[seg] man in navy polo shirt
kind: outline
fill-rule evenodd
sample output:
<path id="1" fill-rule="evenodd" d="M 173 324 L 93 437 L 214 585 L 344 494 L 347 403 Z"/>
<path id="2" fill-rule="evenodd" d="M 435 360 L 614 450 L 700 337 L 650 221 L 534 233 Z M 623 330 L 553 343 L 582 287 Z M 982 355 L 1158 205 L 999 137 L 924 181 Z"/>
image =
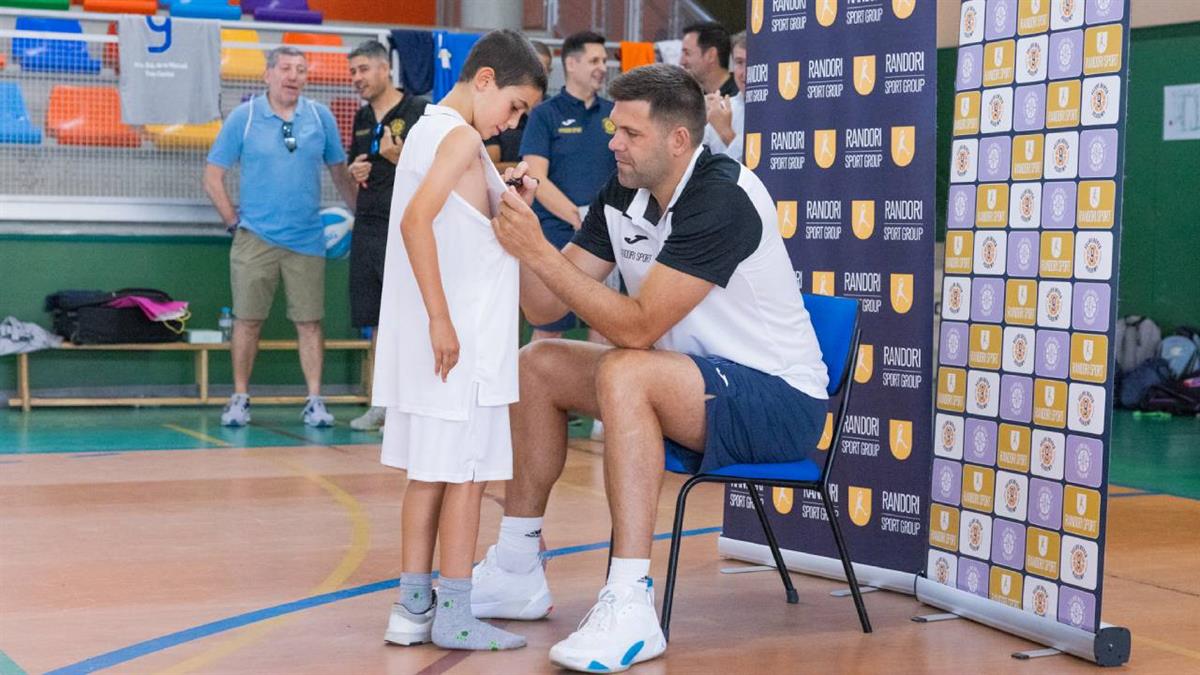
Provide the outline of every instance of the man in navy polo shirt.
<path id="1" fill-rule="evenodd" d="M 560 249 L 569 243 L 580 225 L 587 208 L 616 169 L 614 154 L 607 146 L 615 130 L 609 117 L 614 103 L 597 95 L 605 84 L 607 53 L 602 35 L 586 31 L 567 36 L 562 45 L 562 56 L 565 72 L 565 85 L 559 94 L 547 100 L 531 112 L 521 145 L 521 154 L 528 165 L 528 173 L 540 180 L 534 207 L 547 240 Z M 577 324 L 574 315 L 570 314 L 557 321 L 535 327 L 533 340 L 556 337 Z"/>

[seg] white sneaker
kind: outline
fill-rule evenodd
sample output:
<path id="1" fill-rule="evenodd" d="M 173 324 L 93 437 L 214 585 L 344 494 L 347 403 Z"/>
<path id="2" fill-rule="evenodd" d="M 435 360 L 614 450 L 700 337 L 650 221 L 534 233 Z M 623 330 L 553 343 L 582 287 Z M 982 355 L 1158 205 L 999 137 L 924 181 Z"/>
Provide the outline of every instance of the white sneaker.
<path id="1" fill-rule="evenodd" d="M 335 421 L 334 417 L 328 411 L 325 406 L 323 398 L 319 396 L 309 396 L 302 414 L 302 420 L 306 426 L 319 428 L 334 426 Z"/>
<path id="2" fill-rule="evenodd" d="M 635 664 L 655 658 L 665 651 L 667 644 L 654 607 L 654 594 L 651 580 L 647 577 L 644 583 L 606 585 L 600 592 L 598 601 L 586 615 L 576 631 L 567 638 L 553 646 L 549 653 L 551 662 L 563 668 L 583 672 L 622 672 Z"/>
<path id="3" fill-rule="evenodd" d="M 362 415 L 352 420 L 349 425 L 352 429 L 360 431 L 377 431 L 383 427 L 386 415 L 386 408 L 380 407 L 371 407 Z"/>
<path id="4" fill-rule="evenodd" d="M 590 440 L 599 442 L 605 439 L 603 422 L 599 419 L 595 419 L 592 424 L 592 428 L 589 435 Z"/>
<path id="5" fill-rule="evenodd" d="M 393 604 L 384 638 L 387 643 L 405 646 L 417 645 L 430 642 L 436 601 L 436 595 L 434 595 L 429 609 L 420 614 L 415 614 L 406 609 L 403 604 L 398 602 Z"/>
<path id="6" fill-rule="evenodd" d="M 246 394 L 238 394 L 234 393 L 231 397 L 224 409 L 221 418 L 221 422 L 222 426 L 231 427 L 241 427 L 246 425 L 251 421 L 250 410 L 250 397 Z"/>
<path id="7" fill-rule="evenodd" d="M 506 571 L 499 565 L 493 544 L 488 550 L 485 559 L 476 565 L 472 572 L 472 613 L 476 618 L 485 619 L 537 620 L 546 617 L 553 608 L 553 601 L 548 586 L 543 565 L 539 564 L 526 574 L 517 574 Z"/>

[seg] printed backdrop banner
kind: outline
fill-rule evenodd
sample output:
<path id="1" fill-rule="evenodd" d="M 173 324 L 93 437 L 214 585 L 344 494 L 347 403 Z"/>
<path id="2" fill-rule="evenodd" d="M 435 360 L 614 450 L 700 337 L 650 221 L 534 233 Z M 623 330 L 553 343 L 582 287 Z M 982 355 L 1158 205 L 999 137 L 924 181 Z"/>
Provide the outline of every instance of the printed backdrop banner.
<path id="1" fill-rule="evenodd" d="M 924 565 L 931 418 L 936 91 L 936 3 L 931 0 L 752 0 L 749 7 L 746 91 L 745 164 L 762 179 L 776 200 L 779 222 L 803 292 L 851 297 L 861 301 L 863 337 L 854 372 L 854 394 L 844 422 L 831 494 L 855 562 L 915 575 Z M 819 495 L 775 489 L 767 507 L 782 548 L 818 556 L 837 557 Z M 765 542 L 744 487 L 727 490 L 722 552 L 726 541 Z M 827 447 L 832 436 L 832 416 L 828 418 L 822 445 Z"/>
<path id="2" fill-rule="evenodd" d="M 1128 0 L 965 0 L 961 5 L 937 387 L 926 575 L 932 581 L 1092 633 L 1100 624 L 1108 459 L 1114 372 L 1113 337 L 1117 283 L 1128 22 Z"/>

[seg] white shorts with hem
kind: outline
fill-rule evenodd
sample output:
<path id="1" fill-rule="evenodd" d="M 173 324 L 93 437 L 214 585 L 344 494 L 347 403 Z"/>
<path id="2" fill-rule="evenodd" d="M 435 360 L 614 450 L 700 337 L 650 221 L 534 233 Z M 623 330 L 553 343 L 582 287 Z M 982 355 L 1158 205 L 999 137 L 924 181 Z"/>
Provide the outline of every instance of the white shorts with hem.
<path id="1" fill-rule="evenodd" d="M 458 483 L 508 480 L 512 478 L 512 447 L 508 405 L 486 406 L 475 404 L 470 408 L 467 421 L 454 421 L 404 412 L 395 408 L 387 408 L 381 452 L 381 462 L 385 465 L 406 470 L 410 481 Z"/>

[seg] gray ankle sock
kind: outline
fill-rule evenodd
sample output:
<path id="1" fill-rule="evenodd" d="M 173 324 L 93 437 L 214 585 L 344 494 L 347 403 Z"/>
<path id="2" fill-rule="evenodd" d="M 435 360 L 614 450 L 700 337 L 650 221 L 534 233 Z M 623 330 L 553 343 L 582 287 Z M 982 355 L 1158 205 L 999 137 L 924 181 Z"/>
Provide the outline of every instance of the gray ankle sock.
<path id="1" fill-rule="evenodd" d="M 432 603 L 432 589 L 431 574 L 402 573 L 400 580 L 399 602 L 410 612 L 417 614 L 421 614 L 428 610 Z"/>
<path id="2" fill-rule="evenodd" d="M 445 649 L 486 650 L 494 651 L 520 648 L 527 644 L 524 637 L 505 631 L 478 620 L 472 615 L 470 599 L 472 583 L 470 579 L 450 579 L 442 576 L 439 581 L 437 606 L 435 610 L 432 634 L 433 643 Z"/>

